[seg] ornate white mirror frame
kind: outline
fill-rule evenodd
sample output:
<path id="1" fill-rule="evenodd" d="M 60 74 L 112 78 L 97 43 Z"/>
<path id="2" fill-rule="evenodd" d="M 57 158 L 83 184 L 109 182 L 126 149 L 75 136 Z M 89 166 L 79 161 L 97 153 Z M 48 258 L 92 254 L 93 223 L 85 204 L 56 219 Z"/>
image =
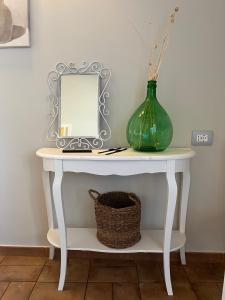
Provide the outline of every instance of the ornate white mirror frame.
<path id="1" fill-rule="evenodd" d="M 55 68 L 55 70 L 51 71 L 48 76 L 48 83 L 50 91 L 49 97 L 51 109 L 50 116 L 50 120 L 48 132 L 48 141 L 55 141 L 57 147 L 68 150 L 85 149 L 95 149 L 102 148 L 104 142 L 111 138 L 111 130 L 107 120 L 108 115 L 109 117 L 108 100 L 110 95 L 107 89 L 111 76 L 111 71 L 103 66 L 100 62 L 95 61 L 90 63 L 86 62 L 83 62 L 80 67 L 76 67 L 74 63 L 58 63 Z M 100 80 L 99 81 L 98 109 L 99 115 L 99 137 L 73 137 L 75 136 L 68 137 L 64 137 L 60 136 L 61 98 L 61 88 L 60 90 L 61 77 L 68 74 L 81 75 L 98 75 Z"/>

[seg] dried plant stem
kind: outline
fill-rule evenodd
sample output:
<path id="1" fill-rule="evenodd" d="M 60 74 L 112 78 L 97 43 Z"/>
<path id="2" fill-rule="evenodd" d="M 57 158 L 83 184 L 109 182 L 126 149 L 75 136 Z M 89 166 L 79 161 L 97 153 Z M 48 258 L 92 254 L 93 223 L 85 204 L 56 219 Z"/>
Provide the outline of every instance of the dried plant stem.
<path id="1" fill-rule="evenodd" d="M 162 48 L 158 61 L 158 63 L 156 67 L 155 76 L 155 80 L 157 80 L 159 75 L 159 70 L 162 63 L 163 59 L 165 56 L 166 50 L 168 46 L 169 42 L 169 36 L 164 39 Z"/>
<path id="2" fill-rule="evenodd" d="M 156 62 L 152 61 L 150 61 L 150 65 L 149 80 L 157 80 L 159 75 L 159 71 L 168 46 L 169 44 L 169 40 L 171 33 L 173 23 L 174 25 L 175 19 L 175 14 L 180 10 L 178 9 L 180 8 L 176 7 L 173 13 L 170 15 L 168 23 L 166 27 L 165 34 L 164 36 L 162 45 L 157 59 Z M 151 53 L 154 53 L 154 51 L 158 50 L 158 46 L 157 43 L 156 43 L 153 48 Z"/>

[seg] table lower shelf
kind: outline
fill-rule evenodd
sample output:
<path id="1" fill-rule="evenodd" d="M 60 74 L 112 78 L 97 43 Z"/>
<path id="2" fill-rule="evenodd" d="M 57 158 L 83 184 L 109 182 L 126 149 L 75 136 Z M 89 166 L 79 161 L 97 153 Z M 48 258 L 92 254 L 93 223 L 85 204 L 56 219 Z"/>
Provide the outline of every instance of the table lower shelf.
<path id="1" fill-rule="evenodd" d="M 124 249 L 117 249 L 109 248 L 100 243 L 96 237 L 96 228 L 67 228 L 67 249 L 70 250 L 93 251 L 97 252 L 120 253 L 135 253 L 142 252 L 161 253 L 163 252 L 164 230 L 151 230 L 147 229 L 140 232 L 142 237 L 140 241 L 132 247 Z M 185 243 L 186 239 L 185 234 L 178 231 L 173 231 L 172 234 L 171 247 L 171 251 L 175 251 L 183 247 Z M 48 241 L 54 246 L 60 248 L 60 242 L 59 233 L 58 229 L 50 229 L 47 235 Z"/>

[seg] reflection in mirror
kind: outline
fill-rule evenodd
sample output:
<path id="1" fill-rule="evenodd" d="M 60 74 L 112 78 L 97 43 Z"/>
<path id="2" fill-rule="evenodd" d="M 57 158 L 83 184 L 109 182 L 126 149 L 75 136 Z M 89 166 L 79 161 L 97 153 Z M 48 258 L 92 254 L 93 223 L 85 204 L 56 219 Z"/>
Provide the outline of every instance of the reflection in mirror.
<path id="1" fill-rule="evenodd" d="M 99 78 L 98 74 L 90 74 L 92 75 L 85 74 L 81 75 L 75 74 L 69 74 L 61 76 L 61 104 L 60 133 L 59 131 L 60 137 L 99 137 L 99 112 L 98 108 L 99 88 Z"/>

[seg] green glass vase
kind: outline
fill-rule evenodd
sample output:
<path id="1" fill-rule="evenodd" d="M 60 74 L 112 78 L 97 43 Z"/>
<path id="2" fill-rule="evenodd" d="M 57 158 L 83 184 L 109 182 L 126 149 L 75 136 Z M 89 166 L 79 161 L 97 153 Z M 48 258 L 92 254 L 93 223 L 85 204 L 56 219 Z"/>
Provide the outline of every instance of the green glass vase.
<path id="1" fill-rule="evenodd" d="M 128 123 L 127 130 L 127 138 L 128 142 L 133 149 L 138 151 L 153 152 L 162 151 L 166 149 L 170 144 L 172 139 L 173 134 L 173 130 L 172 123 L 169 116 L 163 107 L 159 103 L 157 99 L 156 94 L 157 82 L 153 80 L 148 81 L 147 91 L 147 95 L 145 100 L 134 113 L 130 119 Z"/>

